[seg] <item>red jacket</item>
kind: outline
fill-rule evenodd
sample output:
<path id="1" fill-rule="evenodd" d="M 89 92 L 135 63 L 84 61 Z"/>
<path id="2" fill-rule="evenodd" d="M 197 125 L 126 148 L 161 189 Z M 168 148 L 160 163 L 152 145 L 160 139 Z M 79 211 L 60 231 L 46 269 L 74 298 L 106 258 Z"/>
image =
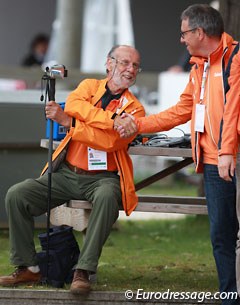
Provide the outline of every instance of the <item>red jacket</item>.
<path id="1" fill-rule="evenodd" d="M 133 181 L 133 169 L 131 159 L 127 151 L 129 143 L 133 140 L 133 138 L 121 139 L 118 134 L 113 128 L 112 112 L 108 110 L 104 111 L 102 108 L 98 108 L 94 106 L 102 97 L 106 90 L 107 79 L 102 80 L 90 79 L 86 79 L 68 96 L 65 107 L 65 112 L 75 119 L 75 126 L 71 128 L 57 149 L 53 154 L 53 171 L 61 161 L 68 144 L 71 140 L 78 141 L 95 149 L 102 150 L 108 152 L 113 152 L 120 176 L 120 182 L 122 194 L 122 201 L 125 212 L 128 216 L 134 210 L 138 202 Z M 124 111 L 128 113 L 134 113 L 135 117 L 145 116 L 145 112 L 143 107 L 137 99 L 129 90 L 125 90 L 122 95 L 123 101 L 122 106 L 118 113 L 119 115 Z M 42 175 L 47 169 L 47 164 L 43 170 Z"/>

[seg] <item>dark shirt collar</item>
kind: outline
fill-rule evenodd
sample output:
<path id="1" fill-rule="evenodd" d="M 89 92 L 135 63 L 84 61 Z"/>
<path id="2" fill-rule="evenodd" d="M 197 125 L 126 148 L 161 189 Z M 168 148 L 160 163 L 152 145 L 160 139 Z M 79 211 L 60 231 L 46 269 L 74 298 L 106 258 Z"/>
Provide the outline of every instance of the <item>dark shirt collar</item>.
<path id="1" fill-rule="evenodd" d="M 116 100 L 120 98 L 123 92 L 115 95 L 112 94 L 107 85 L 106 83 L 105 89 L 106 87 L 106 92 L 104 94 L 101 99 L 102 103 L 102 108 L 105 110 L 108 105 L 112 100 Z"/>

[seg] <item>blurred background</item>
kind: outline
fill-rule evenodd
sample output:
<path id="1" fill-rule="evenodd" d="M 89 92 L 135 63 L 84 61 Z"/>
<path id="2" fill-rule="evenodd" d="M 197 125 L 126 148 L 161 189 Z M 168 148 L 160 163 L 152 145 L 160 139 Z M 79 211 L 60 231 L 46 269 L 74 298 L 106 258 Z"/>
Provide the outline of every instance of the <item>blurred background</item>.
<path id="1" fill-rule="evenodd" d="M 180 14 L 187 6 L 200 2 L 196 0 L 170 0 L 166 1 L 152 0 L 34 0 L 0 0 L 0 18 L 1 22 L 0 33 L 1 44 L 0 51 L 0 164 L 1 171 L 0 180 L 0 226 L 7 226 L 4 205 L 4 199 L 7 189 L 12 185 L 28 177 L 37 177 L 47 159 L 47 150 L 40 147 L 40 140 L 46 137 L 46 123 L 44 115 L 44 103 L 40 102 L 41 88 L 41 81 L 45 68 L 56 63 L 64 64 L 68 70 L 69 76 L 63 80 L 57 80 L 56 91 L 56 102 L 64 102 L 70 90 L 74 89 L 83 78 L 90 77 L 103 77 L 105 70 L 104 66 L 107 53 L 114 44 L 129 44 L 134 46 L 141 52 L 143 72 L 139 74 L 137 81 L 132 90 L 144 105 L 148 114 L 160 111 L 177 102 L 178 96 L 187 81 L 189 68 L 184 65 L 186 58 L 185 47 L 180 44 Z M 220 0 L 226 7 L 230 1 L 239 6 L 238 0 Z M 138 160 L 139 169 L 148 165 L 148 161 Z M 226 9 L 226 19 L 236 23 L 239 18 L 230 18 Z M 188 126 L 183 126 L 184 132 L 188 132 Z M 202 0 L 201 3 L 211 3 L 207 0 Z M 236 9 L 232 10 L 237 13 Z"/>
<path id="2" fill-rule="evenodd" d="M 95 62 L 95 58 L 99 58 L 99 51 L 103 56 L 104 61 L 107 52 L 114 43 L 130 43 L 135 45 L 142 55 L 142 66 L 144 71 L 162 71 L 178 61 L 180 53 L 185 49 L 180 43 L 180 14 L 184 8 L 193 3 L 200 3 L 196 0 L 171 0 L 167 1 L 151 0 L 75 0 L 68 1 L 64 0 L 35 1 L 27 0 L 17 1 L 9 0 L 1 0 L 0 5 L 0 16 L 1 20 L 0 35 L 2 41 L 0 51 L 0 65 L 15 66 L 21 65 L 22 60 L 28 51 L 33 38 L 40 33 L 51 36 L 59 30 L 63 33 L 57 37 L 63 41 L 56 43 L 56 60 L 64 52 L 74 58 L 75 62 L 72 67 L 77 68 L 84 67 L 84 60 Z M 88 58 L 86 58 L 86 46 L 88 49 Z M 210 1 L 202 0 L 201 3 L 209 3 Z M 84 57 L 81 61 L 81 53 L 84 53 Z M 74 55 L 72 49 L 77 50 Z M 93 39 L 92 44 L 88 41 Z"/>

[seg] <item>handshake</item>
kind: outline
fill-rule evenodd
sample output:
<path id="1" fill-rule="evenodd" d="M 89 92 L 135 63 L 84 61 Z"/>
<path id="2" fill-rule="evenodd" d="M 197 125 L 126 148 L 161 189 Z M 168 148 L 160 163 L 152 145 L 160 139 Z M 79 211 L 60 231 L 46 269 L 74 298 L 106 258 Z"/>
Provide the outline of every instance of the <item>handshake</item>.
<path id="1" fill-rule="evenodd" d="M 120 116 L 116 116 L 114 119 L 114 130 L 116 130 L 119 134 L 121 138 L 127 138 L 133 136 L 138 130 L 138 128 L 136 124 L 134 116 L 130 114 L 124 113 Z"/>

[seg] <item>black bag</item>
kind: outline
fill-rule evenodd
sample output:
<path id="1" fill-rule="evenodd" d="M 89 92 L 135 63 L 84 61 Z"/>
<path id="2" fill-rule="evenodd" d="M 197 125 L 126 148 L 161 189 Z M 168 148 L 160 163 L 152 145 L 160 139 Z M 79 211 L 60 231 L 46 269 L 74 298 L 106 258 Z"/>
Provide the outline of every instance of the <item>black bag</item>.
<path id="1" fill-rule="evenodd" d="M 62 225 L 51 228 L 49 234 L 49 250 L 48 277 L 46 280 L 47 272 L 47 259 L 46 255 L 47 245 L 47 233 L 43 233 L 38 235 L 42 248 L 41 252 L 37 253 L 38 261 L 43 281 L 50 285 L 54 287 L 60 288 L 64 286 L 64 283 L 71 283 L 73 276 L 74 270 L 72 269 L 77 262 L 80 252 L 78 244 L 73 233 L 73 228 L 71 227 Z"/>

